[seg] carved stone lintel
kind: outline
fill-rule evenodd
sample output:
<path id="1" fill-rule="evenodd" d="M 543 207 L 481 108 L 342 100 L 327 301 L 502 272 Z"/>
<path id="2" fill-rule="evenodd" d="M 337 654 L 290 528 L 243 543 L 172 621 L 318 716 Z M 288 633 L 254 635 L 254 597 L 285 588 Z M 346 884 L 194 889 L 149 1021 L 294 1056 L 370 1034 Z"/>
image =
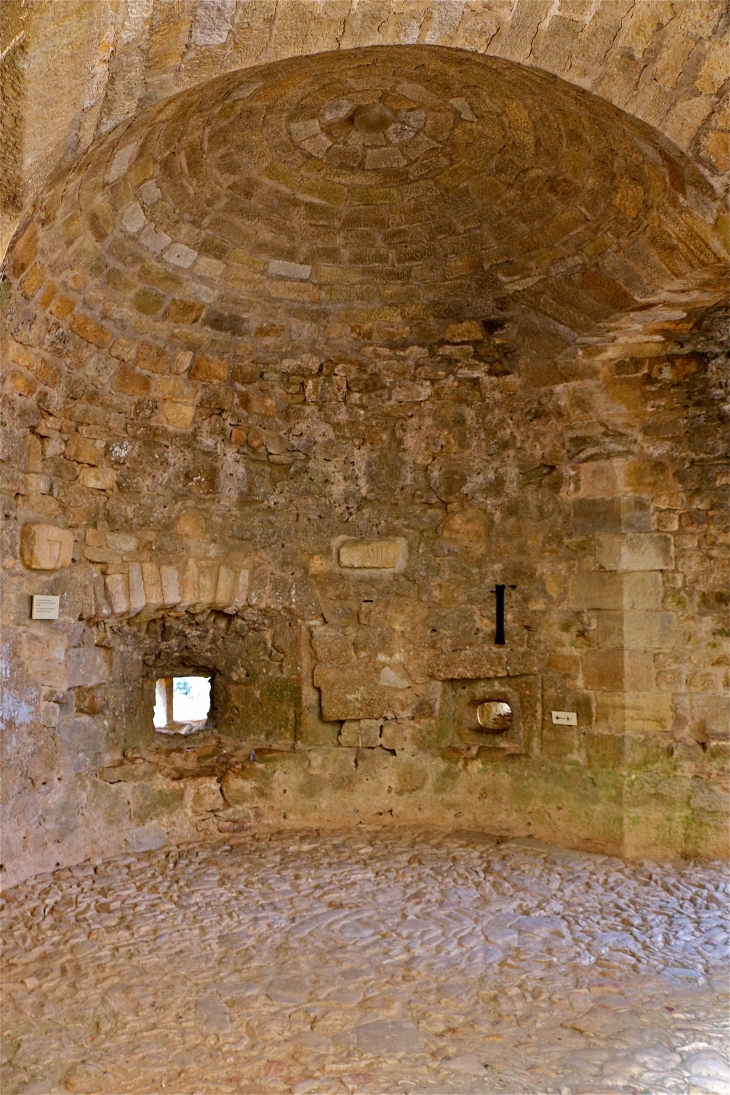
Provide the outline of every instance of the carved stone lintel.
<path id="1" fill-rule="evenodd" d="M 349 569 L 398 570 L 402 569 L 405 562 L 405 541 L 399 538 L 375 540 L 346 540 L 339 545 L 338 558 L 340 567 Z"/>

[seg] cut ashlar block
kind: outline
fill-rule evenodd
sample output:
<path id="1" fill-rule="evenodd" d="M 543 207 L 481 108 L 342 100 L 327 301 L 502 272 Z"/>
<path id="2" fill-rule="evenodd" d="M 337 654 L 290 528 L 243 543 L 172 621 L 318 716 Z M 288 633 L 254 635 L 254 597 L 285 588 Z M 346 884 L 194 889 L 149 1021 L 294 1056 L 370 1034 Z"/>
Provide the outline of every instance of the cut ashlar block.
<path id="1" fill-rule="evenodd" d="M 43 524 L 26 524 L 21 531 L 20 550 L 21 562 L 27 569 L 48 570 L 55 570 L 71 565 L 74 541 L 73 531 Z"/>

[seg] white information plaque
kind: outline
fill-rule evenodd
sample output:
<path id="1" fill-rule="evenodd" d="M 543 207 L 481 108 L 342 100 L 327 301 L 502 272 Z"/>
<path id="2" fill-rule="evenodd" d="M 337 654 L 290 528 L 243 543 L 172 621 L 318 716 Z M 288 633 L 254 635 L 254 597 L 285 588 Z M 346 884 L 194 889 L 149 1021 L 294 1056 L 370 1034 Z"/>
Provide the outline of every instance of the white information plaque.
<path id="1" fill-rule="evenodd" d="M 32 595 L 32 609 L 31 618 L 38 620 L 55 620 L 59 619 L 60 607 L 60 597 L 48 595 Z"/>
<path id="2" fill-rule="evenodd" d="M 552 723 L 558 725 L 577 726 L 578 722 L 577 717 L 577 713 L 573 712 L 551 711 Z"/>

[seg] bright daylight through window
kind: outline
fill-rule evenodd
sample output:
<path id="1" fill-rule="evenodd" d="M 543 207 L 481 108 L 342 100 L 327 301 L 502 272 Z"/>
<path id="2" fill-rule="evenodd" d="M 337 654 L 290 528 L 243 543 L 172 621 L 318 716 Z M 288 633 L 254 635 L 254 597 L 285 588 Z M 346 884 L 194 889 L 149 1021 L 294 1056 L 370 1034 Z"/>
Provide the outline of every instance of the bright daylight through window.
<path id="1" fill-rule="evenodd" d="M 211 702 L 211 682 L 209 677 L 201 676 L 159 678 L 156 683 L 155 701 L 153 723 L 156 730 L 162 733 L 190 733 L 203 727 L 209 715 Z"/>

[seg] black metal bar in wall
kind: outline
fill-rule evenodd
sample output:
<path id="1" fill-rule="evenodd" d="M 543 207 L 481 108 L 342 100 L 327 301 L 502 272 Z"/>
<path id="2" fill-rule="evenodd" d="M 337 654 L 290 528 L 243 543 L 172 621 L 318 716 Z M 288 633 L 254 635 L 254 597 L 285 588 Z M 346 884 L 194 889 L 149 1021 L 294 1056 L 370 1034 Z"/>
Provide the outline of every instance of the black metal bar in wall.
<path id="1" fill-rule="evenodd" d="M 495 588 L 491 592 L 495 593 L 496 603 L 495 640 L 494 641 L 495 645 L 505 645 L 506 641 L 505 636 L 505 589 L 507 588 L 505 584 L 495 584 Z M 509 589 L 515 589 L 516 585 L 510 585 Z"/>

